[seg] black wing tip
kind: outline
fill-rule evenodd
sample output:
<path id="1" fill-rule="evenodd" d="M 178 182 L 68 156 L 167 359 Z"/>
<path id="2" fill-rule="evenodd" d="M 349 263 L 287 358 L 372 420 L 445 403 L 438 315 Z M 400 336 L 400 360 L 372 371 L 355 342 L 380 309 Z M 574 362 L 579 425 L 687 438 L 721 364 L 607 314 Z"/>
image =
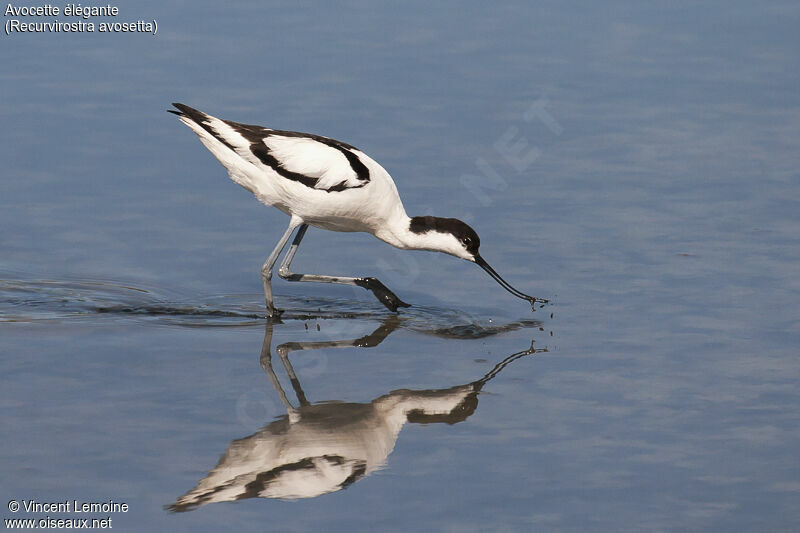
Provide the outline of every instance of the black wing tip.
<path id="1" fill-rule="evenodd" d="M 172 109 L 168 109 L 167 112 L 174 114 L 178 116 L 187 116 L 188 111 L 197 111 L 181 103 L 173 102 L 172 104 L 177 110 Z"/>
<path id="2" fill-rule="evenodd" d="M 198 110 L 186 105 L 181 103 L 173 102 L 172 105 L 179 111 L 173 110 L 166 110 L 169 112 L 179 116 L 188 117 L 194 120 L 201 120 L 205 118 L 205 114 Z"/>

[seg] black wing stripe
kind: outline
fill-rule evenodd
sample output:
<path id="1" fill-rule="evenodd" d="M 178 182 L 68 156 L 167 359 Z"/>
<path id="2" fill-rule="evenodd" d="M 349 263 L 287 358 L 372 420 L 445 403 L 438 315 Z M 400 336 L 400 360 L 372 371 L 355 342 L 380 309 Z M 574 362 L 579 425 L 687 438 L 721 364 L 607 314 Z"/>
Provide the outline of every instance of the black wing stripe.
<path id="1" fill-rule="evenodd" d="M 281 476 L 289 472 L 306 471 L 316 471 L 317 467 L 313 459 L 323 459 L 332 465 L 340 466 L 349 462 L 344 457 L 337 455 L 326 455 L 328 454 L 317 457 L 308 457 L 296 462 L 279 466 L 268 471 L 259 472 L 254 480 L 246 484 L 243 491 L 236 495 L 235 500 L 240 500 L 257 497 L 274 482 L 278 480 Z M 366 461 L 354 461 L 352 466 L 353 472 L 341 483 L 341 488 L 345 488 L 357 480 L 365 474 L 366 468 Z"/>
<path id="2" fill-rule="evenodd" d="M 328 145 L 333 146 L 341 151 L 347 159 L 351 167 L 356 174 L 358 180 L 364 184 L 370 181 L 370 175 L 368 169 L 358 157 L 358 156 L 348 149 L 333 144 Z"/>
<path id="3" fill-rule="evenodd" d="M 319 189 L 329 192 L 338 192 L 351 188 L 357 188 L 366 185 L 370 180 L 369 170 L 352 150 L 357 150 L 353 146 L 339 141 L 318 135 L 280 130 L 273 130 L 253 125 L 242 124 L 226 120 L 224 122 L 233 128 L 250 142 L 250 150 L 260 161 L 274 170 L 283 177 L 296 181 L 313 188 L 319 179 L 285 169 L 275 157 L 271 155 L 269 149 L 263 141 L 270 136 L 277 136 L 310 139 L 340 151 L 345 157 L 361 183 L 356 186 L 347 186 L 344 181 L 327 189 Z"/>
<path id="4" fill-rule="evenodd" d="M 270 134 L 279 136 L 311 139 L 338 150 L 345 156 L 356 175 L 358 180 L 366 182 L 370 181 L 370 175 L 368 169 L 353 151 L 358 149 L 352 145 L 333 139 L 319 135 L 279 130 L 269 130 Z"/>
<path id="5" fill-rule="evenodd" d="M 249 150 L 260 161 L 284 178 L 300 183 L 310 188 L 327 192 L 338 192 L 365 186 L 371 180 L 369 170 L 353 151 L 357 149 L 351 145 L 337 140 L 313 134 L 280 130 L 274 130 L 255 125 L 244 124 L 226 120 L 222 120 L 229 126 L 242 136 L 250 144 Z M 340 151 L 347 160 L 351 168 L 355 172 L 359 185 L 348 185 L 346 180 L 326 189 L 319 189 L 315 187 L 320 179 L 286 169 L 271 153 L 264 140 L 271 136 L 277 136 L 310 139 Z M 236 153 L 236 148 L 232 145 L 206 122 L 210 117 L 200 111 L 180 103 L 172 103 L 180 112 L 169 110 L 174 114 L 187 117 L 199 125 L 216 139 Z"/>
<path id="6" fill-rule="evenodd" d="M 256 156 L 263 164 L 269 167 L 284 178 L 296 181 L 311 188 L 314 188 L 319 179 L 285 169 L 275 157 L 270 152 L 267 146 L 262 140 L 272 134 L 272 131 L 258 126 L 241 124 L 230 121 L 223 121 L 244 137 L 250 144 L 249 148 L 252 154 Z"/>

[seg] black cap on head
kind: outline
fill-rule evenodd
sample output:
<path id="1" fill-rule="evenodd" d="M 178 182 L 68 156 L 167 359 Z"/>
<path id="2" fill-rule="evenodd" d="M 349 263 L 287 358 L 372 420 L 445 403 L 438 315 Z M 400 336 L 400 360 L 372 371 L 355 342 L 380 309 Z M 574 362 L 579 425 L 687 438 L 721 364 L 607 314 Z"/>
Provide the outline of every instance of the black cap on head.
<path id="1" fill-rule="evenodd" d="M 413 233 L 422 234 L 431 231 L 436 231 L 442 233 L 449 233 L 455 236 L 458 241 L 464 245 L 465 249 L 474 256 L 478 256 L 478 252 L 480 244 L 480 240 L 476 232 L 468 225 L 462 221 L 454 218 L 443 218 L 431 216 L 418 216 L 411 218 L 410 229 Z"/>

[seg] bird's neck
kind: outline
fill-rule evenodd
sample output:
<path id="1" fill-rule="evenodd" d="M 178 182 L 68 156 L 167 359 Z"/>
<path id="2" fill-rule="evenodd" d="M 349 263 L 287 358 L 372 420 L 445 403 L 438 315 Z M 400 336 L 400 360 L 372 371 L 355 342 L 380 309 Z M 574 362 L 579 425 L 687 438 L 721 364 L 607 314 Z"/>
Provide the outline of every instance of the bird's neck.
<path id="1" fill-rule="evenodd" d="M 375 233 L 378 238 L 391 245 L 401 249 L 430 250 L 440 250 L 440 247 L 436 241 L 441 237 L 429 232 L 423 230 L 426 228 L 420 228 L 418 220 L 424 217 L 414 217 L 413 219 L 403 212 L 399 214 L 388 222 L 380 231 Z"/>
<path id="2" fill-rule="evenodd" d="M 376 237 L 393 246 L 402 249 L 419 249 L 417 235 L 410 230 L 411 218 L 404 212 L 397 214 L 385 224 L 384 224 L 380 230 L 375 233 Z"/>

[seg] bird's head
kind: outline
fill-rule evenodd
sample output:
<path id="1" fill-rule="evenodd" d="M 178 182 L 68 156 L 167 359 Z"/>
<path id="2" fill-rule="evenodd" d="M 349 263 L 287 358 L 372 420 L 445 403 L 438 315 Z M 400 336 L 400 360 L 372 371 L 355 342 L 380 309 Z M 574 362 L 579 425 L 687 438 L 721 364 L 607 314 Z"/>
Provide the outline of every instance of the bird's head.
<path id="1" fill-rule="evenodd" d="M 452 218 L 442 218 L 430 216 L 412 217 L 409 228 L 411 232 L 423 237 L 424 242 L 423 249 L 443 252 L 477 264 L 496 280 L 500 285 L 513 295 L 530 302 L 533 309 L 536 302 L 545 303 L 549 301 L 527 295 L 514 288 L 499 275 L 479 254 L 480 239 L 477 233 L 468 225 L 460 220 Z"/>
<path id="2" fill-rule="evenodd" d="M 442 218 L 430 216 L 412 217 L 409 231 L 420 236 L 424 242 L 424 249 L 446 253 L 472 262 L 479 256 L 480 239 L 476 232 L 467 224 L 457 219 L 451 218 Z"/>

